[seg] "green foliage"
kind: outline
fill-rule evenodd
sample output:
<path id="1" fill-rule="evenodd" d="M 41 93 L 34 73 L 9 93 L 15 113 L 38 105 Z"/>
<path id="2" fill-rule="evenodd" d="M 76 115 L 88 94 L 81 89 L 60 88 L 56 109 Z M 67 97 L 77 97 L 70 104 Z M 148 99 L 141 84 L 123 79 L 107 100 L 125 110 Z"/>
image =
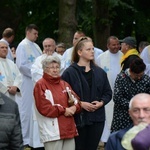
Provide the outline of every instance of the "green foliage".
<path id="1" fill-rule="evenodd" d="M 58 37 L 57 32 L 58 34 L 58 26 L 59 20 L 58 16 L 59 8 L 59 0 L 1 0 L 0 11 L 1 9 L 1 14 L 0 18 L 1 24 L 1 28 L 4 28 L 6 26 L 11 26 L 15 29 L 16 35 L 15 41 L 18 43 L 24 38 L 25 34 L 25 27 L 31 23 L 35 23 L 39 28 L 39 37 L 38 42 L 41 43 L 44 38 L 48 37 L 52 37 L 57 41 Z M 109 14 L 109 18 L 100 18 L 101 24 L 110 24 L 110 34 L 113 34 L 121 38 L 125 37 L 127 35 L 138 35 L 140 39 L 145 38 L 150 39 L 150 11 L 149 7 L 150 5 L 150 1 L 146 0 L 106 0 L 103 2 L 108 4 Z M 95 17 L 92 12 L 93 10 L 93 0 L 77 0 L 76 16 L 78 24 L 77 28 L 84 31 L 87 35 L 93 38 L 93 24 L 95 21 Z"/>

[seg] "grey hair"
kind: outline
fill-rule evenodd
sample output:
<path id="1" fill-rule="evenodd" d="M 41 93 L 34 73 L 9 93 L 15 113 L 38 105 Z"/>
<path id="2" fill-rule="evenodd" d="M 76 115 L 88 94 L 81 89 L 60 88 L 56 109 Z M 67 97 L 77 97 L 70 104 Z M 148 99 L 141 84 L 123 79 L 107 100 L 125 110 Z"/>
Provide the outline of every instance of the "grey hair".
<path id="1" fill-rule="evenodd" d="M 43 70 L 45 70 L 49 64 L 54 63 L 60 64 L 58 65 L 61 66 L 61 64 L 60 59 L 56 56 L 48 56 L 43 60 L 42 60 L 41 64 L 42 62 L 42 66 Z"/>
<path id="2" fill-rule="evenodd" d="M 142 101 L 142 100 L 149 99 L 150 101 L 150 94 L 144 93 L 141 93 L 137 94 L 130 100 L 129 105 L 129 109 L 132 109 L 133 105 L 132 106 L 133 102 L 134 101 L 138 99 Z"/>
<path id="3" fill-rule="evenodd" d="M 0 42 L 1 43 L 6 44 L 8 47 L 8 43 L 5 41 L 1 39 Z"/>

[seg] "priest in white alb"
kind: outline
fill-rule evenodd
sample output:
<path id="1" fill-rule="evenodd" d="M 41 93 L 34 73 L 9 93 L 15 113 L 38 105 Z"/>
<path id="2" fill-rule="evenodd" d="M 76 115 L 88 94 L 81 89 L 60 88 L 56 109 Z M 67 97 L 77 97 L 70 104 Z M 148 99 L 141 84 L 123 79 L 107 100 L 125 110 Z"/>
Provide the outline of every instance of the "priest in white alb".
<path id="1" fill-rule="evenodd" d="M 7 58 L 8 49 L 8 45 L 3 41 L 0 41 L 0 92 L 1 92 L 9 97 L 13 100 L 17 99 L 16 98 L 16 95 L 20 96 L 20 90 L 22 82 L 21 72 L 20 74 L 19 70 L 14 62 Z"/>
<path id="2" fill-rule="evenodd" d="M 107 46 L 108 50 L 98 56 L 96 60 L 96 64 L 102 68 L 103 69 L 104 69 L 107 74 L 108 79 L 111 87 L 112 91 L 114 91 L 114 86 L 115 80 L 117 76 L 120 72 L 121 71 L 120 60 L 123 54 L 119 49 L 120 49 L 120 44 L 118 38 L 114 36 L 110 36 L 107 41 Z M 113 116 L 113 110 L 114 104 L 112 99 L 105 107 L 106 116 L 106 120 L 104 130 L 101 139 L 102 142 L 107 142 L 110 133 L 110 129 Z"/>
<path id="3" fill-rule="evenodd" d="M 31 24 L 27 26 L 25 32 L 26 32 L 26 36 L 19 44 L 16 50 L 16 63 L 21 73 L 23 78 L 23 82 L 21 88 L 22 97 L 21 102 L 21 104 L 19 100 L 18 102 L 21 118 L 22 130 L 24 146 L 25 148 L 28 147 L 29 143 L 30 128 L 30 118 L 32 111 L 32 105 L 34 100 L 33 95 L 33 84 L 31 74 L 31 67 L 34 62 L 36 58 L 42 54 L 42 52 L 40 48 L 35 42 L 37 40 L 38 36 L 38 28 L 35 24 Z"/>

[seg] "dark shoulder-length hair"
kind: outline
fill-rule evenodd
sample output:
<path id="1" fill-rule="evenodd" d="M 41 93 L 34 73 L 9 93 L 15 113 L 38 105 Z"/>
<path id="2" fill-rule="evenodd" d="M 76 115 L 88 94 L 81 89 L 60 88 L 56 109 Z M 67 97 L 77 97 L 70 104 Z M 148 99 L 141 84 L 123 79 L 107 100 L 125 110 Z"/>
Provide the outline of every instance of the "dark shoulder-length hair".
<path id="1" fill-rule="evenodd" d="M 132 61 L 130 64 L 130 70 L 135 73 L 138 74 L 145 71 L 146 67 L 146 66 L 142 59 L 140 58 L 136 58 L 133 60 Z"/>
<path id="2" fill-rule="evenodd" d="M 80 37 L 76 43 L 73 49 L 71 60 L 72 63 L 75 62 L 77 63 L 78 62 L 80 58 L 78 54 L 79 49 L 80 50 L 82 50 L 83 47 L 86 42 L 92 42 L 93 44 L 92 40 L 88 37 L 84 36 L 85 37 Z M 93 62 L 94 64 L 94 60 L 90 60 Z"/>

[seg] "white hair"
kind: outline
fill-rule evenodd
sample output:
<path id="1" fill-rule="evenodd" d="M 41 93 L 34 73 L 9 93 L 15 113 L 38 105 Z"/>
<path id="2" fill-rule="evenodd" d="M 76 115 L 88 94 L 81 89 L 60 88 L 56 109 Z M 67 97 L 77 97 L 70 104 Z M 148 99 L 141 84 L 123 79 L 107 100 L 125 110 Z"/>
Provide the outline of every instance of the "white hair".
<path id="1" fill-rule="evenodd" d="M 142 100 L 149 99 L 150 102 L 150 94 L 144 93 L 140 93 L 136 95 L 130 100 L 129 105 L 129 109 L 132 109 L 133 105 L 132 106 L 133 102 L 134 101 L 138 99 L 142 101 Z"/>
<path id="2" fill-rule="evenodd" d="M 60 65 L 58 66 L 62 66 L 61 65 L 60 59 L 56 56 L 48 56 L 43 60 L 42 60 L 41 64 L 42 62 L 42 67 L 44 71 L 46 67 L 47 68 L 48 65 L 54 62 Z"/>

